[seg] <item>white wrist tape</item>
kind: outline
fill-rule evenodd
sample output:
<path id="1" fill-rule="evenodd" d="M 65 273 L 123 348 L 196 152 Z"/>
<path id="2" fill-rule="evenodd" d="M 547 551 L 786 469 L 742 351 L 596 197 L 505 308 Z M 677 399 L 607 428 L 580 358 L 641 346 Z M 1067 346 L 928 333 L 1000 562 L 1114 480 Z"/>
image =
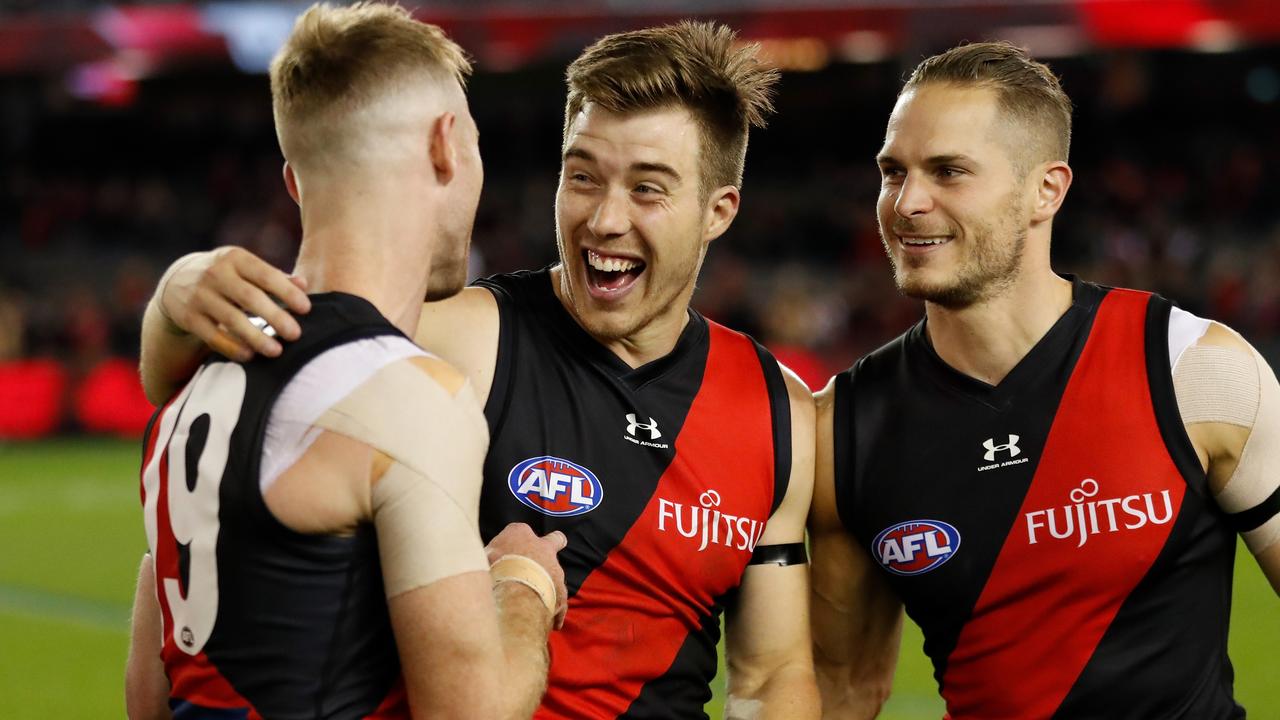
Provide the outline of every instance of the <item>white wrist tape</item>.
<path id="1" fill-rule="evenodd" d="M 538 595 L 549 612 L 554 613 L 557 605 L 555 585 L 548 571 L 538 563 L 530 558 L 516 554 L 507 554 L 498 559 L 490 568 L 493 583 L 495 587 L 504 582 L 514 582 L 527 586 Z"/>
<path id="2" fill-rule="evenodd" d="M 1251 552 L 1256 556 L 1280 540 L 1280 384 L 1264 359 L 1256 352 L 1218 346 L 1197 344 L 1187 349 L 1174 372 L 1174 387 L 1184 423 L 1222 423 L 1248 428 L 1250 432 L 1234 472 L 1215 499 L 1241 534 Z"/>

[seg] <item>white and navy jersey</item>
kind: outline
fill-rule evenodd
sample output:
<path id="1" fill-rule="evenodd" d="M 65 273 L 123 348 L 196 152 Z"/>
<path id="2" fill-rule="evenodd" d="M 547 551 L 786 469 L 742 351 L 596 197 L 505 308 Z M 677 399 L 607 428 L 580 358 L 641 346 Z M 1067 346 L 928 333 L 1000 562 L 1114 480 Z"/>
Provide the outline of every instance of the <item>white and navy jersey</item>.
<path id="1" fill-rule="evenodd" d="M 1171 375 L 1170 302 L 1143 292 L 1105 288 L 1076 280 L 1072 306 L 1017 366 L 995 387 L 966 376 L 941 361 L 928 340 L 923 322 L 837 377 L 835 388 L 835 478 L 838 509 L 845 526 L 866 549 L 922 632 L 950 718 L 1069 718 L 1226 720 L 1245 716 L 1232 695 L 1233 670 L 1226 653 L 1235 535 L 1209 494 L 1207 481 L 1178 413 Z M 1174 334 L 1186 336 L 1185 313 Z"/>
<path id="2" fill-rule="evenodd" d="M 242 365 L 216 355 L 208 359 L 185 388 L 155 414 L 145 436 L 142 496 L 147 533 L 156 568 L 156 591 L 163 618 L 163 660 L 171 687 L 170 704 L 175 720 L 407 718 L 408 708 L 386 604 L 376 538 L 371 525 L 361 525 L 352 537 L 298 534 L 283 525 L 267 510 L 262 488 L 293 462 L 309 442 L 295 420 L 325 392 L 291 384 L 300 377 L 323 385 L 316 369 L 327 365 L 333 387 L 352 382 L 368 370 L 323 360 L 362 343 L 379 346 L 383 362 L 418 350 L 364 299 L 339 293 L 312 295 L 312 311 L 299 319 L 304 333 L 276 359 L 260 358 Z M 275 413 L 277 399 L 287 386 L 292 397 L 283 413 Z"/>
<path id="3" fill-rule="evenodd" d="M 496 375 L 485 407 L 491 434 L 480 507 L 482 535 L 488 540 L 510 522 L 527 522 L 539 533 L 561 530 L 569 543 L 559 555 L 569 592 L 569 610 L 562 630 L 551 634 L 551 665 L 547 691 L 536 719 L 567 718 L 702 718 L 716 669 L 720 611 L 730 601 L 768 520 L 785 495 L 790 469 L 790 409 L 781 370 L 771 356 L 751 339 L 692 313 L 672 353 L 638 368 L 629 367 L 580 327 L 555 297 L 548 271 L 498 276 L 479 282 L 498 298 L 501 327 Z"/>

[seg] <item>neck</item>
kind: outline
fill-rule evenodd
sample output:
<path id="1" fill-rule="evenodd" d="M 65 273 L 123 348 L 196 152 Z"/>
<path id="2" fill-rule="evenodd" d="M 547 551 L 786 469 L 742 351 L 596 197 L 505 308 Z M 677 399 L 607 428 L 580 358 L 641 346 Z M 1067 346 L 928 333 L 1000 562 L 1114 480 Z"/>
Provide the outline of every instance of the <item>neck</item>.
<path id="1" fill-rule="evenodd" d="M 427 288 L 431 255 L 429 244 L 421 241 L 431 233 L 423 213 L 405 213 L 405 208 L 421 207 L 422 199 L 409 200 L 381 190 L 358 190 L 348 186 L 339 197 L 317 192 L 305 198 L 302 207 L 303 238 L 294 272 L 307 280 L 309 292 L 343 292 L 364 298 L 409 338 L 414 336 Z"/>
<path id="2" fill-rule="evenodd" d="M 579 321 L 579 326 L 631 368 L 636 368 L 672 353 L 689 319 L 688 309 L 694 288 L 691 282 L 660 314 L 629 335 L 621 338 L 602 337 L 593 333 Z M 557 265 L 551 269 L 551 280 L 557 298 L 568 313 L 577 319 L 566 285 L 563 265 Z"/>
<path id="3" fill-rule="evenodd" d="M 999 295 L 960 309 L 946 308 L 933 303 L 926 303 L 927 331 L 935 350 L 941 359 L 960 372 L 993 385 L 998 384 L 1027 354 L 1069 308 L 1072 301 L 1072 284 L 1054 273 L 1046 266 L 1041 270 L 1024 272 L 1011 286 Z"/>

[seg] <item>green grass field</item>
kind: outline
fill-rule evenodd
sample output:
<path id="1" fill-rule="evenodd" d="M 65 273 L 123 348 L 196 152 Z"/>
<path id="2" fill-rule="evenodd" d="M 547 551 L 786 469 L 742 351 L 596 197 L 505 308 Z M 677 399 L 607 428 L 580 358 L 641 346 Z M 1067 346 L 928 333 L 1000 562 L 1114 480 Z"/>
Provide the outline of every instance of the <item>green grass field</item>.
<path id="1" fill-rule="evenodd" d="M 145 546 L 138 499 L 137 468 L 140 451 L 135 443 L 104 440 L 61 440 L 34 444 L 0 445 L 0 697 L 5 699 L 4 717 L 10 720 L 102 718 L 123 717 L 122 671 L 126 649 L 129 606 L 137 563 Z M 1237 667 L 1237 696 L 1255 718 L 1280 718 L 1280 685 L 1275 682 L 1274 644 L 1280 637 L 1280 603 L 1243 547 L 1238 555 L 1230 651 Z M 882 717 L 891 720 L 938 720 L 942 713 L 916 628 L 907 628 L 894 695 Z M 722 677 L 717 679 L 717 698 L 708 709 L 718 719 Z"/>

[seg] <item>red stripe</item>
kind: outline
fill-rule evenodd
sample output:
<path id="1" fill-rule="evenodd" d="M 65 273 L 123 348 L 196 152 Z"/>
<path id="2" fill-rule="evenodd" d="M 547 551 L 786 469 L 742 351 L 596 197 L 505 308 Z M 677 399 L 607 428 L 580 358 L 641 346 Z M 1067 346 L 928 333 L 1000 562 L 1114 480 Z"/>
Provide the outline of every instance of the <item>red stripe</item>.
<path id="1" fill-rule="evenodd" d="M 537 720 L 613 718 L 626 711 L 646 683 L 667 671 L 688 635 L 699 630 L 716 597 L 737 586 L 752 551 L 718 545 L 699 550 L 701 539 L 680 536 L 669 517 L 662 532 L 658 530 L 663 500 L 699 508 L 699 496 L 712 489 L 721 495 L 720 511 L 765 522 L 772 507 L 774 466 L 770 404 L 760 361 L 751 342 L 739 334 L 710 323 L 710 347 L 703 381 L 675 443 L 675 456 L 642 514 L 600 566 L 591 573 L 571 600 L 565 626 L 550 639 L 552 661 L 547 693 L 536 716 Z"/>
<path id="2" fill-rule="evenodd" d="M 1128 595 L 1148 571 L 1168 539 L 1186 487 L 1163 442 L 1150 397 L 1145 358 L 1145 319 L 1148 294 L 1112 290 L 1102 302 L 1089 338 L 1066 389 L 1030 489 L 973 612 L 949 658 L 941 688 L 951 719 L 1000 717 L 1049 718 L 1062 703 Z M 1120 516 L 1114 532 L 1104 506 L 1095 505 L 1100 533 L 1080 536 L 1078 530 L 1069 538 L 1054 539 L 1046 527 L 1036 527 L 1036 544 L 1030 542 L 1031 525 L 1048 519 L 1034 512 L 1055 509 L 1060 534 L 1066 530 L 1066 507 L 1078 514 L 1071 491 L 1095 489 L 1085 479 L 1096 481 L 1096 492 L 1083 503 L 1138 496 L 1135 507 L 1144 508 L 1143 497 L 1152 493 L 1157 517 L 1164 514 L 1163 492 L 1167 492 L 1172 511 L 1164 523 L 1125 529 L 1124 524 L 1139 524 L 1118 505 L 1109 506 Z M 1092 530 L 1092 516 L 1085 510 L 1085 522 Z"/>

